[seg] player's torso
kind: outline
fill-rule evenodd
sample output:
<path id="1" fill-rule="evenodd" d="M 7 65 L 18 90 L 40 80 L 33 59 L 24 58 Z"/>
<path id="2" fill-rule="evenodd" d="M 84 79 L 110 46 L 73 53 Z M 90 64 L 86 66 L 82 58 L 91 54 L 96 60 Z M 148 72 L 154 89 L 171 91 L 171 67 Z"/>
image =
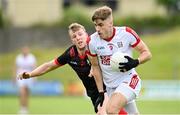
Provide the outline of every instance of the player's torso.
<path id="1" fill-rule="evenodd" d="M 79 56 L 79 55 L 76 48 L 74 47 L 73 47 L 74 49 L 70 51 L 72 56 L 70 58 L 68 61 L 68 63 L 73 69 L 77 74 L 78 76 L 82 81 L 84 85 L 87 90 L 87 92 L 94 92 L 92 91 L 97 90 L 95 81 L 93 77 L 90 77 L 88 76 L 90 72 L 91 67 L 90 60 L 89 62 L 87 55 L 81 56 Z"/>
<path id="2" fill-rule="evenodd" d="M 84 77 L 84 76 L 88 76 L 90 71 L 91 66 L 89 61 L 86 55 L 80 56 L 78 53 L 76 48 L 74 47 L 73 46 L 70 50 L 70 57 L 68 61 L 68 63 L 78 75 Z"/>
<path id="3" fill-rule="evenodd" d="M 132 48 L 130 46 L 128 35 L 120 28 L 116 28 L 116 32 L 114 36 L 110 41 L 106 41 L 102 39 L 101 39 L 96 36 L 98 38 L 90 38 L 96 40 L 96 41 L 92 43 L 95 43 L 95 50 L 97 54 L 99 63 L 104 77 L 104 81 L 107 86 L 114 87 L 120 83 L 124 79 L 129 76 L 129 74 L 133 72 L 134 74 L 134 70 L 129 71 L 124 73 L 120 72 L 116 72 L 111 69 L 110 64 L 110 58 L 114 52 L 118 52 L 116 51 L 127 53 L 130 55 L 132 55 Z"/>

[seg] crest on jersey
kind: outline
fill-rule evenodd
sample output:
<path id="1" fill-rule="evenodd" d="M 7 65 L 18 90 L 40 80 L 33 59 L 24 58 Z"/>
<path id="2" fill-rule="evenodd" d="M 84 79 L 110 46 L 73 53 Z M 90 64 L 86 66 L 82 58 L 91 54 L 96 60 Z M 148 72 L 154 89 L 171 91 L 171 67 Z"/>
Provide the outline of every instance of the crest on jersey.
<path id="1" fill-rule="evenodd" d="M 120 48 L 124 46 L 123 45 L 122 40 L 121 42 L 117 42 L 117 46 Z"/>
<path id="2" fill-rule="evenodd" d="M 113 45 L 114 44 L 110 43 L 108 45 L 111 51 L 112 49 L 113 51 Z"/>

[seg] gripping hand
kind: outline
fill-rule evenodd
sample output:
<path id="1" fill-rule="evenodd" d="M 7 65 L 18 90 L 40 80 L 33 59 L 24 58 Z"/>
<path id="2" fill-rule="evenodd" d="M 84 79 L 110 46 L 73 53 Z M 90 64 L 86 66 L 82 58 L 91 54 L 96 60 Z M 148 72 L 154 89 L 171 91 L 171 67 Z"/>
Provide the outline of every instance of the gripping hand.
<path id="1" fill-rule="evenodd" d="M 128 71 L 133 68 L 137 67 L 139 64 L 139 60 L 138 59 L 134 59 L 128 56 L 123 56 L 129 61 L 125 63 L 119 63 L 120 66 L 119 67 L 120 71 L 123 72 Z"/>
<path id="2" fill-rule="evenodd" d="M 29 79 L 30 78 L 30 74 L 26 72 L 22 72 L 24 73 L 18 75 L 17 79 L 20 80 L 25 79 Z"/>
<path id="3" fill-rule="evenodd" d="M 99 92 L 99 95 L 96 101 L 95 106 L 95 110 L 96 114 L 98 111 L 98 107 L 99 103 L 101 108 L 102 107 L 104 99 L 104 92 Z"/>

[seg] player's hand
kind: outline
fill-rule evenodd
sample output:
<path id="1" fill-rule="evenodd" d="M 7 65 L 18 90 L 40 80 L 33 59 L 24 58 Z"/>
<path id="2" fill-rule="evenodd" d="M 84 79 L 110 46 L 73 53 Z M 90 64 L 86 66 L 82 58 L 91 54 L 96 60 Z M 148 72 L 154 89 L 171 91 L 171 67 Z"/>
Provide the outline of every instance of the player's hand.
<path id="1" fill-rule="evenodd" d="M 30 78 L 30 74 L 26 72 L 22 72 L 24 73 L 18 75 L 17 78 L 19 80 L 25 79 L 29 79 Z"/>
<path id="2" fill-rule="evenodd" d="M 125 63 L 119 63 L 120 66 L 119 67 L 120 71 L 123 72 L 128 71 L 133 68 L 137 67 L 139 64 L 139 60 L 138 59 L 134 59 L 128 56 L 123 56 L 129 61 Z"/>
<path id="3" fill-rule="evenodd" d="M 104 92 L 99 92 L 99 95 L 95 103 L 95 111 L 97 114 L 98 110 L 98 106 L 100 103 L 100 107 L 102 107 L 104 99 Z"/>

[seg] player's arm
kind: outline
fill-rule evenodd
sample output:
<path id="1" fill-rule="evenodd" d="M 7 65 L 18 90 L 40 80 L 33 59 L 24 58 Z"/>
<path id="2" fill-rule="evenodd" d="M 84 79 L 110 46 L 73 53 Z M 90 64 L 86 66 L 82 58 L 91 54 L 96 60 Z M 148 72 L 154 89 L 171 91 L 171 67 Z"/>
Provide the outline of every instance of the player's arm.
<path id="1" fill-rule="evenodd" d="M 119 68 L 121 72 L 127 71 L 138 66 L 140 64 L 144 63 L 149 60 L 150 60 L 152 56 L 151 53 L 146 45 L 140 38 L 135 31 L 128 27 L 126 28 L 126 32 L 127 32 L 129 36 L 130 42 L 131 47 L 135 48 L 135 50 L 139 52 L 139 56 L 138 59 L 134 59 L 128 56 L 125 56 L 126 59 L 127 57 L 128 62 L 126 63 L 119 63 L 120 67 Z"/>
<path id="2" fill-rule="evenodd" d="M 101 69 L 100 69 L 97 57 L 88 56 L 89 59 L 92 65 L 91 66 L 92 72 L 93 70 L 93 75 L 95 79 L 97 87 L 99 91 L 99 92 L 103 92 L 104 91 L 103 88 L 103 82 L 102 78 Z"/>
<path id="3" fill-rule="evenodd" d="M 102 107 L 104 100 L 104 94 L 103 83 L 101 70 L 99 66 L 98 60 L 96 56 L 95 57 L 89 56 L 88 57 L 92 65 L 91 66 L 93 73 L 94 78 L 99 92 L 99 95 L 96 101 L 95 106 L 95 110 L 97 113 L 98 109 L 98 108 L 99 103 L 101 107 Z"/>
<path id="4" fill-rule="evenodd" d="M 151 53 L 145 43 L 141 40 L 137 45 L 135 48 L 135 51 L 136 49 L 139 53 L 139 55 L 138 59 L 134 59 L 128 56 L 125 56 L 126 59 L 127 57 L 128 62 L 126 63 L 119 63 L 120 67 L 119 68 L 121 72 L 124 72 L 136 67 L 140 64 L 144 63 L 149 60 L 150 60 L 152 56 Z"/>
<path id="5" fill-rule="evenodd" d="M 19 80 L 23 79 L 27 79 L 33 77 L 40 76 L 46 73 L 48 73 L 48 72 L 53 70 L 59 67 L 59 65 L 57 65 L 54 61 L 54 60 L 47 62 L 41 65 L 32 71 L 30 72 L 25 72 L 21 74 L 18 75 L 18 79 L 21 79 Z"/>
<path id="6" fill-rule="evenodd" d="M 139 52 L 139 58 L 138 56 L 139 64 L 140 64 L 144 63 L 149 60 L 151 59 L 152 55 L 149 49 L 145 43 L 141 40 L 137 46 L 136 45 L 135 50 Z"/>

